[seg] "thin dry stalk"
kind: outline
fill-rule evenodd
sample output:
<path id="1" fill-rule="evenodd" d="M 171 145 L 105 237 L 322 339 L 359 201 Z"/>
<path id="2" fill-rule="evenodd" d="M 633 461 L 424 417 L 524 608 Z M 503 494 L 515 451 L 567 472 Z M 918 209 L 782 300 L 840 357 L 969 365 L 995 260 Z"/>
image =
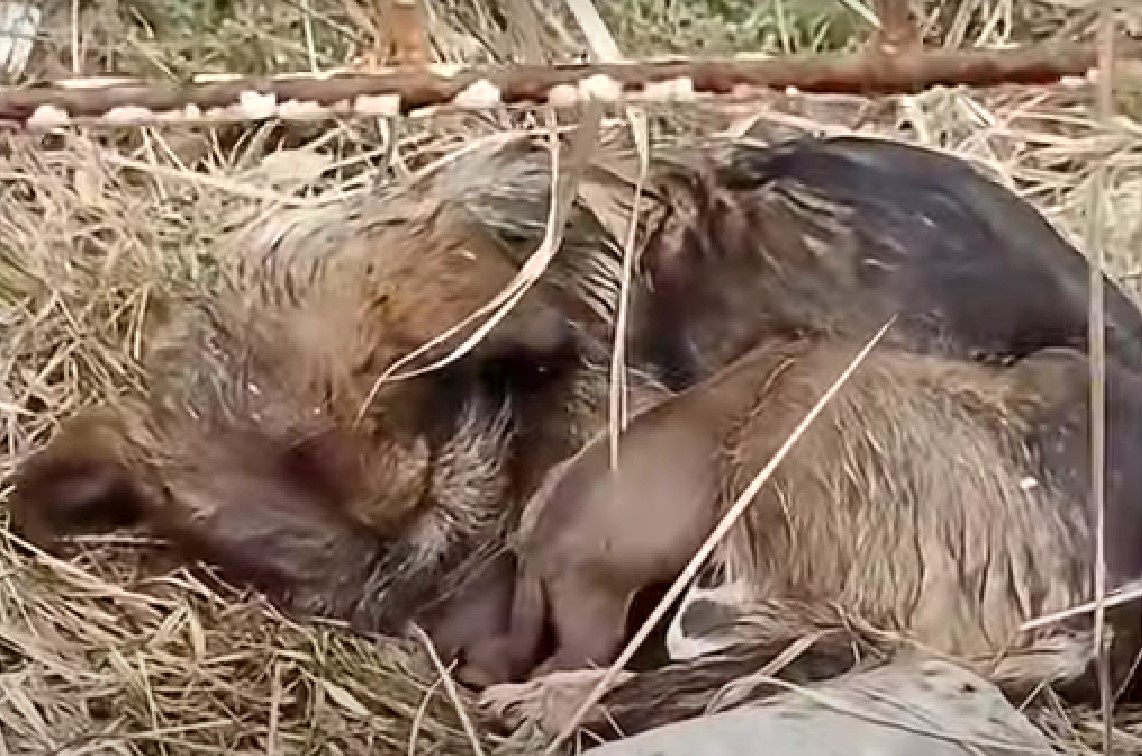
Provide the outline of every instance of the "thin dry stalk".
<path id="1" fill-rule="evenodd" d="M 427 709 L 429 703 L 437 688 L 443 683 L 443 676 L 438 676 L 426 692 L 420 705 L 417 710 L 413 720 L 408 742 L 407 756 L 415 756 L 418 737 Z"/>
<path id="2" fill-rule="evenodd" d="M 635 251 L 645 182 L 649 171 L 650 153 L 648 126 L 645 114 L 635 106 L 627 106 L 625 111 L 632 133 L 639 161 L 639 171 L 633 194 L 631 215 L 624 247 L 624 257 L 609 381 L 608 402 L 608 426 L 610 461 L 612 471 L 618 468 L 619 436 L 625 428 L 628 416 L 625 355 L 626 351 L 626 332 L 629 309 L 629 292 L 633 274 Z M 618 46 L 591 0 L 568 0 L 568 6 L 586 37 L 595 59 L 607 62 L 620 62 L 624 60 Z"/>
<path id="3" fill-rule="evenodd" d="M 702 565 L 733 526 L 771 476 L 773 472 L 812 423 L 843 386 L 896 320 L 894 315 L 876 332 L 790 434 L 768 463 L 755 477 L 726 513 L 681 573 L 673 582 L 650 615 L 577 710 L 562 731 L 551 743 L 545 752 L 545 756 L 552 756 L 557 750 L 575 731 L 586 715 L 602 697 L 617 674 L 630 660 L 668 610 L 697 574 Z"/>
<path id="4" fill-rule="evenodd" d="M 420 626 L 413 623 L 410 629 L 424 647 L 437 671 L 439 678 L 455 708 L 467 735 L 473 752 L 477 756 L 485 756 L 484 751 L 480 744 L 479 738 L 468 714 L 463 704 L 451 674 L 440 658 L 431 639 Z"/>
<path id="5" fill-rule="evenodd" d="M 1026 632 L 1042 628 L 1087 613 L 1094 613 L 1100 604 L 1097 600 L 1092 600 L 1065 610 L 1029 620 L 1020 626 L 1020 632 Z M 1142 579 L 1136 579 L 1104 595 L 1101 606 L 1106 609 L 1142 599 Z"/>
<path id="6" fill-rule="evenodd" d="M 1090 192 L 1090 227 L 1087 247 L 1092 257 L 1090 268 L 1090 301 L 1089 318 L 1091 363 L 1090 367 L 1092 498 L 1096 513 L 1094 586 L 1095 590 L 1094 638 L 1103 722 L 1103 750 L 1110 755 L 1113 737 L 1113 699 L 1107 650 L 1104 644 L 1106 579 L 1105 529 L 1106 525 L 1105 508 L 1105 320 L 1103 287 L 1104 253 L 1100 229 L 1103 224 L 1103 185 L 1105 178 L 1105 166 L 1101 163 L 1094 168 L 1093 185 Z M 1099 34 L 1099 57 L 1102 62 L 1112 59 L 1114 52 L 1114 21 L 1111 9 L 1108 5 L 1100 15 Z M 1101 75 L 1098 90 L 1098 112 L 1109 124 L 1113 116 L 1113 69 L 1108 69 Z"/>
<path id="7" fill-rule="evenodd" d="M 491 301 L 448 330 L 396 361 L 375 381 L 358 414 L 358 422 L 362 419 L 383 382 L 403 380 L 438 369 L 461 357 L 477 345 L 506 315 L 540 277 L 561 244 L 566 215 L 578 191 L 579 178 L 592 150 L 597 143 L 602 114 L 601 106 L 596 103 L 586 109 L 584 118 L 571 141 L 566 171 L 559 169 L 560 140 L 557 132 L 551 131 L 552 189 L 549 217 L 542 242 L 504 289 Z M 425 366 L 400 373 L 400 369 L 462 330 L 478 318 L 492 313 L 476 331 L 448 354 Z"/>

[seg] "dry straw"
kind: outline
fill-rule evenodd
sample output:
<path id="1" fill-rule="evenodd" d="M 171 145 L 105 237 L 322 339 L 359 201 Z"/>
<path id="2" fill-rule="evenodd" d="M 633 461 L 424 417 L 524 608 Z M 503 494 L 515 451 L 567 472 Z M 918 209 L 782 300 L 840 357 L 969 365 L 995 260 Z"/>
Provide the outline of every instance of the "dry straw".
<path id="1" fill-rule="evenodd" d="M 226 588 L 204 571 L 174 570 L 160 545 L 123 536 L 84 539 L 66 561 L 28 552 L 0 525 L 0 754 L 473 753 L 459 710 L 467 712 L 483 753 L 536 753 L 539 746 L 525 730 L 508 739 L 493 737 L 466 696 L 453 700 L 439 670 L 417 642 L 377 644 L 328 623 L 298 623 L 281 617 L 256 596 Z M 9 140 L 0 156 L 0 320 L 7 336 L 0 357 L 0 418 L 4 432 L 4 473 L 55 429 L 58 419 L 91 402 L 147 385 L 137 362 L 173 299 L 211 290 L 219 260 L 248 229 L 292 227 L 317 239 L 334 239 L 341 205 L 366 195 L 378 180 L 401 181 L 467 147 L 516 131 L 550 128 L 531 114 L 503 109 L 490 113 L 441 116 L 419 121 L 344 122 L 325 130 L 300 126 L 286 133 L 267 126 L 191 131 L 172 128 L 122 130 L 109 139 L 75 133 Z M 1117 86 L 1115 118 L 1103 121 L 1093 107 L 1094 88 L 1003 88 L 986 92 L 936 90 L 915 97 L 870 101 L 855 97 L 772 96 L 762 103 L 645 110 L 648 150 L 658 143 L 730 130 L 753 138 L 784 135 L 807 127 L 842 131 L 853 127 L 914 140 L 965 157 L 1023 194 L 1082 249 L 1086 208 L 1097 202 L 1105 221 L 1100 235 L 1108 269 L 1135 293 L 1142 274 L 1142 84 L 1125 80 Z M 50 3 L 26 67 L 26 75 L 72 75 L 72 36 L 80 40 L 82 72 L 178 77 L 193 73 L 328 69 L 345 63 L 363 40 L 336 2 L 235 0 L 224 18 L 213 3 L 169 3 L 141 18 L 109 10 L 113 4 Z M 781 52 L 866 31 L 865 4 L 774 0 L 725 5 L 740 15 L 717 22 L 697 0 L 667 13 L 654 3 L 599 3 L 602 18 L 624 56 L 694 49 L 701 38 L 721 53 L 736 48 Z M 542 28 L 518 36 L 499 27 L 494 1 L 430 2 L 430 37 L 439 60 L 474 63 L 519 58 L 522 37 L 559 59 L 584 51 L 589 45 L 572 12 L 541 10 Z M 1055 34 L 1091 38 L 1095 13 L 1070 0 L 929 2 L 928 40 L 953 46 L 1000 43 Z M 1035 720 L 1072 753 L 1099 753 L 1104 732 L 1100 712 L 1059 706 L 1035 709 Z M 1118 711 L 1113 735 L 1117 753 L 1142 753 L 1142 712 Z"/>

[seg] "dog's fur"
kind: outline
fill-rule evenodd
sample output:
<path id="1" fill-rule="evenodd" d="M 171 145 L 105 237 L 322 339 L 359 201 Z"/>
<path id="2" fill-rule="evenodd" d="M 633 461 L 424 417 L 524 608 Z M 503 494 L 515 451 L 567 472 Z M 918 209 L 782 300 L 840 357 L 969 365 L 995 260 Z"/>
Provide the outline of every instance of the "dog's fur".
<path id="1" fill-rule="evenodd" d="M 393 633 L 468 572 L 473 555 L 499 540 L 518 514 L 518 506 L 553 461 L 566 457 L 605 424 L 607 375 L 606 353 L 551 304 L 552 293 L 539 285 L 464 359 L 425 375 L 382 385 L 370 399 L 377 377 L 400 357 L 453 325 L 493 297 L 516 272 L 499 247 L 464 211 L 445 207 L 351 243 L 309 269 L 296 265 L 285 280 L 250 275 L 193 307 L 158 336 L 148 357 L 149 398 L 123 397 L 70 419 L 46 447 L 19 468 L 10 505 L 17 530 L 42 547 L 53 548 L 55 536 L 80 529 L 143 521 L 191 557 L 217 564 L 229 581 L 251 583 L 291 610 L 349 620 L 362 630 Z M 666 394 L 649 379 L 631 374 L 635 403 Z M 472 328 L 427 355 L 437 359 Z"/>
<path id="2" fill-rule="evenodd" d="M 679 389 L 714 373 L 766 337 L 808 335 L 855 337 L 872 331 L 894 313 L 899 317 L 888 342 L 910 351 L 1002 361 L 1051 346 L 1086 348 L 1089 272 L 1087 261 L 1030 204 L 959 159 L 915 146 L 861 137 L 827 139 L 800 139 L 768 148 L 742 143 L 681 158 L 672 170 L 667 161 L 655 175 L 651 190 L 669 210 L 650 230 L 632 306 L 632 352 L 660 368 L 669 386 Z M 1127 366 L 1142 367 L 1142 314 L 1114 283 L 1105 280 L 1107 352 Z"/>
<path id="3" fill-rule="evenodd" d="M 1041 634 L 1019 634 L 1024 621 L 1087 601 L 1092 596 L 1093 514 L 1087 504 L 1082 354 L 1072 349 L 1038 353 L 1009 368 L 913 354 L 886 347 L 873 352 L 785 458 L 714 556 L 716 574 L 753 591 L 747 600 L 786 599 L 820 606 L 833 602 L 882 630 L 906 634 L 937 652 L 967 658 L 1037 642 Z M 622 438 L 619 472 L 611 473 L 604 438 L 554 470 L 530 503 L 518 535 L 520 566 L 509 635 L 479 647 L 464 678 L 479 685 L 612 662 L 622 643 L 631 598 L 640 588 L 674 579 L 734 501 L 856 353 L 860 343 L 818 339 L 769 340 L 707 381 L 638 415 Z M 1111 408 L 1109 533 L 1108 567 L 1112 585 L 1142 575 L 1140 491 L 1142 475 L 1129 460 L 1130 444 L 1142 434 L 1142 414 L 1131 390 L 1141 385 L 1133 373 L 1114 373 Z M 548 620 L 555 626 L 555 653 L 536 668 L 539 639 Z M 1124 637 L 1136 630 L 1137 611 L 1118 612 Z"/>

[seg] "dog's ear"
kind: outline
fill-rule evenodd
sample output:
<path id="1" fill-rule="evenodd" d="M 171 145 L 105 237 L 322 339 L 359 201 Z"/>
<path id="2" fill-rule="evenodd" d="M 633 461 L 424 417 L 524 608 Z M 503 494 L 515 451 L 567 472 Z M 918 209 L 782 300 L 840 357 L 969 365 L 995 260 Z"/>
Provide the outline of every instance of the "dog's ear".
<path id="1" fill-rule="evenodd" d="M 123 453 L 124 445 L 131 442 L 122 435 L 121 427 L 105 413 L 95 410 L 71 418 L 44 448 L 32 455 L 19 466 L 12 480 L 14 489 L 8 501 L 13 531 L 38 547 L 51 552 L 55 538 L 86 532 L 104 532 L 139 522 L 144 515 L 144 504 L 139 470 L 131 469 Z"/>

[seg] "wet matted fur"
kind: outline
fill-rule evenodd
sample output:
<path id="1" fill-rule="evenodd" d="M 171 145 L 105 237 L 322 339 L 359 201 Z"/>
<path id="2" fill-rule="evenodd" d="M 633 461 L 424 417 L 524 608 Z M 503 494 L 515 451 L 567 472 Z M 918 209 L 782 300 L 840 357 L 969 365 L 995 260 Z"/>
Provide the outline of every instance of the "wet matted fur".
<path id="1" fill-rule="evenodd" d="M 912 639 L 936 653 L 969 659 L 1044 648 L 1057 633 L 1089 632 L 1087 616 L 1032 632 L 1021 632 L 1022 623 L 1092 599 L 1094 513 L 1087 503 L 1086 357 L 1078 350 L 1044 349 L 1007 368 L 883 348 L 871 354 L 797 443 L 712 557 L 706 581 L 739 587 L 740 630 L 751 622 L 749 607 L 771 601 L 840 607 L 881 631 Z M 853 357 L 860 345 L 828 339 L 778 339 L 763 344 L 709 380 L 638 415 L 624 434 L 618 473 L 612 473 L 602 437 L 555 470 L 530 503 L 517 535 L 520 561 L 510 633 L 479 647 L 468 678 L 484 684 L 613 662 L 623 641 L 630 602 L 638 590 L 675 578 L 732 503 Z M 1142 476 L 1129 461 L 1142 431 L 1139 376 L 1111 365 L 1108 396 L 1110 478 L 1108 568 L 1111 587 L 1142 576 L 1137 543 L 1142 534 L 1138 492 Z M 1133 606 L 1112 611 L 1121 681 L 1137 648 L 1138 612 Z M 548 621 L 554 626 L 556 652 L 540 665 L 539 641 Z M 789 643 L 820 628 L 815 622 L 793 628 Z M 1040 680 L 1015 680 L 1029 689 Z"/>

